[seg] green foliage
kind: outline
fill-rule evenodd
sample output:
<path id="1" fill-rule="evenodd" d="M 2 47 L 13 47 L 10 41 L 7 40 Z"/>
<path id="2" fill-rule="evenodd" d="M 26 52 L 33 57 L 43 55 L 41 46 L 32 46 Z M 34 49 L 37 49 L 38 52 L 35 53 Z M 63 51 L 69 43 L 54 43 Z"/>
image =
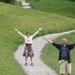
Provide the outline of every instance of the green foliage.
<path id="1" fill-rule="evenodd" d="M 71 17 L 75 18 L 75 2 L 72 2 L 68 0 L 41 0 L 37 2 L 34 2 L 34 0 L 27 0 L 25 1 L 30 2 L 30 6 L 35 10 L 44 11 L 45 12 L 54 13 L 67 16 L 67 17 Z"/>
<path id="2" fill-rule="evenodd" d="M 8 3 L 13 5 L 16 1 L 17 0 L 0 0 L 0 2 L 3 2 Z"/>
<path id="3" fill-rule="evenodd" d="M 69 0 L 74 2 L 75 2 L 75 0 Z"/>
<path id="4" fill-rule="evenodd" d="M 15 1 L 14 4 L 14 5 L 22 7 L 22 3 L 20 2 Z"/>
<path id="5" fill-rule="evenodd" d="M 49 43 L 47 44 L 46 44 L 42 51 L 43 54 L 41 56 L 41 60 L 52 69 L 56 71 L 57 74 L 59 74 L 59 66 L 58 61 L 59 51 L 53 46 Z M 68 41 L 68 45 L 69 44 L 75 43 L 75 33 L 71 33 L 71 34 L 64 35 L 55 39 L 54 42 L 58 43 L 62 43 L 61 39 L 64 37 L 66 37 Z M 74 68 L 75 64 L 75 55 L 74 57 L 75 53 L 75 49 L 74 48 L 71 52 L 72 66 L 72 75 L 75 75 L 75 66 Z"/>

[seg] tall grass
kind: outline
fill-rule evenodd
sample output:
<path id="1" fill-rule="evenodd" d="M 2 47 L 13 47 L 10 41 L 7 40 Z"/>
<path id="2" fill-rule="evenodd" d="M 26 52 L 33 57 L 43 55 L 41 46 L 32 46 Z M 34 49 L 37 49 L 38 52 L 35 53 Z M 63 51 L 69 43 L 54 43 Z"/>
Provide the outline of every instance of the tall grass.
<path id="1" fill-rule="evenodd" d="M 49 43 L 47 44 L 46 44 L 42 51 L 43 55 L 41 55 L 41 60 L 52 69 L 55 70 L 56 73 L 59 74 L 59 66 L 58 61 L 59 51 L 53 46 Z M 61 39 L 64 37 L 66 37 L 68 41 L 68 45 L 69 44 L 75 43 L 75 33 L 71 33 L 71 34 L 64 35 L 60 37 L 59 37 L 53 41 L 57 43 L 62 43 Z M 72 75 L 75 75 L 75 66 L 74 68 L 75 64 L 75 55 L 74 57 L 75 53 L 75 49 L 74 48 L 71 52 L 72 66 Z"/>

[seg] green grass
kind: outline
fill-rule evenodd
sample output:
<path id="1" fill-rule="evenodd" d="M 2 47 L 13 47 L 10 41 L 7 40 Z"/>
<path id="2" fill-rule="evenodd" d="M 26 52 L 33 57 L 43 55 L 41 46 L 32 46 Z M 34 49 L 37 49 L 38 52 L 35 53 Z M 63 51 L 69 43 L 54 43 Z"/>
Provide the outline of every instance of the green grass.
<path id="1" fill-rule="evenodd" d="M 59 52 L 54 46 L 49 43 L 47 44 L 46 44 L 42 51 L 43 54 L 41 56 L 41 60 L 52 69 L 55 70 L 56 73 L 59 74 L 59 67 L 58 60 Z M 62 43 L 61 39 L 64 37 L 66 37 L 68 41 L 68 45 L 70 43 L 75 43 L 75 33 L 71 33 L 71 34 L 64 35 L 59 37 L 54 40 L 54 42 L 58 43 Z M 72 75 L 75 75 L 75 66 L 74 68 L 75 64 L 75 55 L 74 57 L 75 53 L 75 49 L 74 48 L 71 52 L 72 66 Z"/>
<path id="2" fill-rule="evenodd" d="M 21 2 L 17 2 L 17 0 L 14 4 L 14 5 L 22 7 L 22 3 Z"/>
<path id="3" fill-rule="evenodd" d="M 27 2 L 29 2 L 31 6 L 34 10 L 44 11 L 45 12 L 54 13 L 67 16 L 67 17 L 71 17 L 75 18 L 75 2 L 72 2 L 68 0 L 40 0 L 36 2 L 34 1 L 36 0 L 27 0 Z"/>
<path id="4" fill-rule="evenodd" d="M 58 32 L 70 30 L 75 29 L 75 19 L 66 17 L 64 16 L 59 15 L 50 13 L 40 12 L 42 11 L 37 11 L 30 9 L 31 10 L 21 8 L 21 7 L 16 6 L 7 4 L 0 3 L 0 74 L 3 75 L 25 75 L 25 74 L 22 68 L 14 58 L 14 50 L 15 52 L 19 44 L 23 43 L 24 41 L 22 37 L 17 33 L 14 30 L 14 28 L 18 28 L 24 35 L 28 30 L 29 32 L 30 30 L 31 34 L 35 32 L 37 30 L 38 30 L 39 27 L 43 27 L 43 30 L 37 35 L 40 36 L 38 35 L 43 35 L 49 33 Z"/>

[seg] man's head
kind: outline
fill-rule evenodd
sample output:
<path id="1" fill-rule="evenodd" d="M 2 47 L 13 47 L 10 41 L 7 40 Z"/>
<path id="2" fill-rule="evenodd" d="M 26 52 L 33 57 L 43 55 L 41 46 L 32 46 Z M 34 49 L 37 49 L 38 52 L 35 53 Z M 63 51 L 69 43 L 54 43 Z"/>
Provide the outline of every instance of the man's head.
<path id="1" fill-rule="evenodd" d="M 62 42 L 64 46 L 65 45 L 67 44 L 67 39 L 66 38 L 62 38 Z"/>

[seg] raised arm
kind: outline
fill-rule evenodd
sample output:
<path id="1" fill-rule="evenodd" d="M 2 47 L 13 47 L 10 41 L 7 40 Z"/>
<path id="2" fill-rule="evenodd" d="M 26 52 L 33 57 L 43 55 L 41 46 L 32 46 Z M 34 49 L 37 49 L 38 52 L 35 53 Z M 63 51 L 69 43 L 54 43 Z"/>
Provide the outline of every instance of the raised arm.
<path id="1" fill-rule="evenodd" d="M 51 40 L 50 40 L 44 36 L 43 35 L 43 39 L 51 43 L 52 45 L 53 41 Z"/>
<path id="2" fill-rule="evenodd" d="M 75 43 L 73 44 L 69 44 L 68 46 L 69 50 L 71 50 L 75 47 Z"/>
<path id="3" fill-rule="evenodd" d="M 15 31 L 21 35 L 23 37 L 24 37 L 26 36 L 19 31 L 17 30 L 19 29 L 15 29 Z"/>
<path id="4" fill-rule="evenodd" d="M 39 28 L 38 31 L 35 32 L 32 36 L 32 37 L 36 36 L 39 32 L 40 30 L 41 32 L 42 28 Z"/>
<path id="5" fill-rule="evenodd" d="M 58 49 L 60 50 L 61 48 L 61 44 L 54 43 L 53 41 L 48 39 L 49 38 L 44 37 L 42 38 L 49 42 Z"/>

